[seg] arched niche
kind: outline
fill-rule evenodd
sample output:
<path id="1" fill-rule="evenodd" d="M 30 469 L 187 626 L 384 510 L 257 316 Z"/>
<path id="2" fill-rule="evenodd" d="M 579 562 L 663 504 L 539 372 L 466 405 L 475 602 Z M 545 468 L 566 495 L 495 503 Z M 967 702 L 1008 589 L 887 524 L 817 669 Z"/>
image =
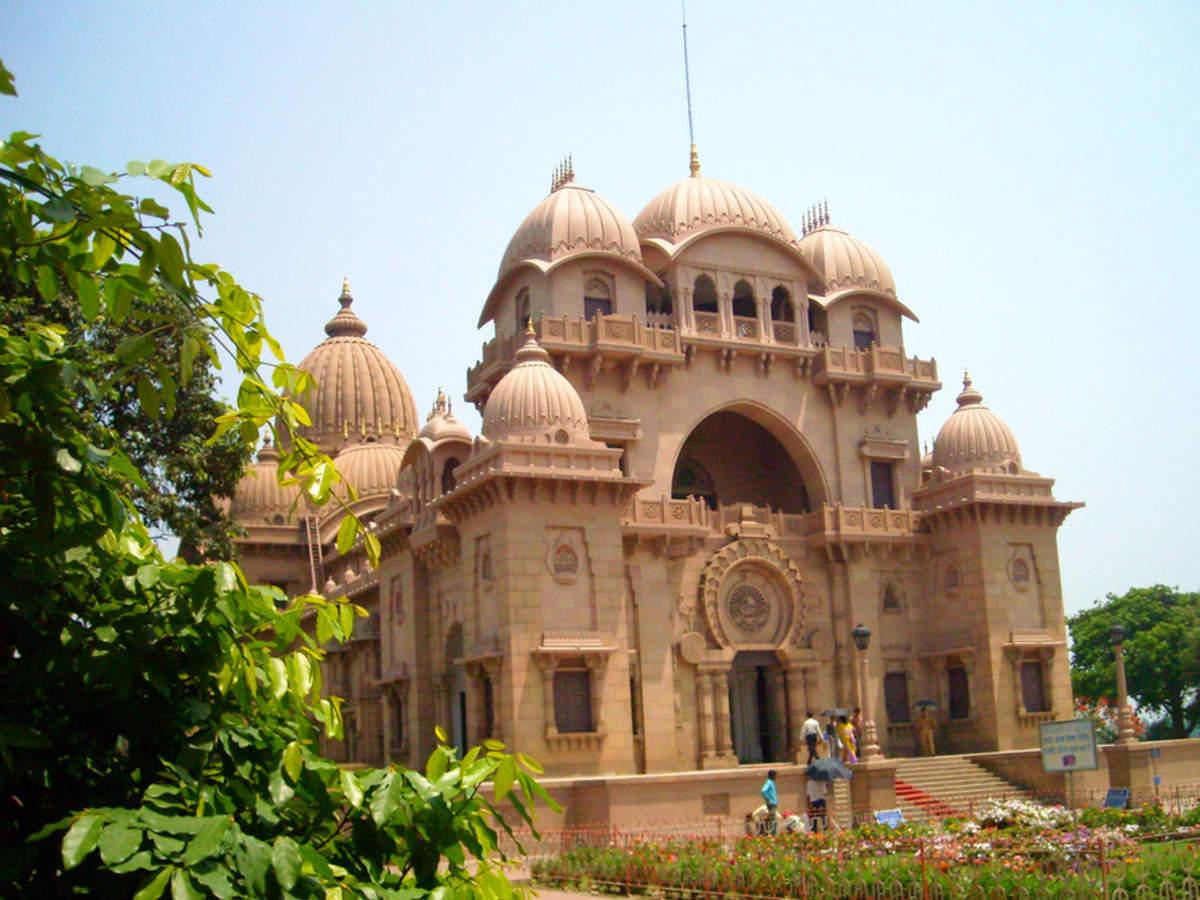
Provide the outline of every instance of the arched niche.
<path id="1" fill-rule="evenodd" d="M 771 508 L 789 515 L 808 512 L 827 502 L 828 490 L 820 465 L 803 435 L 773 411 L 752 403 L 738 402 L 708 413 L 693 426 L 677 452 L 672 474 L 672 494 L 680 494 L 691 473 L 703 472 L 705 477 L 703 497 L 711 506 L 744 503 Z"/>

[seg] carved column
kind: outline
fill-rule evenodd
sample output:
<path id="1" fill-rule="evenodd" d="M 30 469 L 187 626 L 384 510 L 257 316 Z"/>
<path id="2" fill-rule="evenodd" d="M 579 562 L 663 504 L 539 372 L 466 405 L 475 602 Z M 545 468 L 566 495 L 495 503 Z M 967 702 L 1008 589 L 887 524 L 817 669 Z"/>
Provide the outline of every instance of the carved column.
<path id="1" fill-rule="evenodd" d="M 784 671 L 787 692 L 789 752 L 795 759 L 805 748 L 800 736 L 800 732 L 807 708 L 805 688 L 805 674 L 804 669 L 798 666 L 792 665 Z"/>
<path id="2" fill-rule="evenodd" d="M 592 730 L 598 733 L 605 733 L 603 694 L 604 690 L 604 675 L 608 658 L 606 654 L 589 654 L 584 658 L 589 671 Z"/>
<path id="3" fill-rule="evenodd" d="M 695 676 L 696 682 L 698 713 L 698 726 L 701 757 L 710 756 L 715 750 L 712 673 L 698 669 Z"/>
<path id="4" fill-rule="evenodd" d="M 733 755 L 731 724 L 731 714 L 729 700 L 729 671 L 719 671 L 714 674 L 714 687 L 716 706 L 715 716 L 716 720 L 716 750 L 719 755 Z"/>
<path id="5" fill-rule="evenodd" d="M 543 689 L 545 732 L 548 736 L 557 734 L 554 698 L 554 673 L 556 666 L 556 661 L 551 655 L 538 655 L 537 662 L 543 676 Z"/>

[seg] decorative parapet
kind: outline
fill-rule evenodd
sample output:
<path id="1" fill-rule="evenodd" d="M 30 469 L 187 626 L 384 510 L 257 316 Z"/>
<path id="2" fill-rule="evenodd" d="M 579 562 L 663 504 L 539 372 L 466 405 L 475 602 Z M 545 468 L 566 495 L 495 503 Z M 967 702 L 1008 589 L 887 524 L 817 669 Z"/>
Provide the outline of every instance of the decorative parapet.
<path id="1" fill-rule="evenodd" d="M 814 383 L 828 388 L 835 403 L 841 406 L 849 390 L 857 392 L 860 408 L 864 410 L 880 395 L 887 397 L 889 414 L 894 414 L 903 402 L 910 413 L 915 414 L 923 409 L 941 385 L 937 377 L 936 359 L 922 360 L 915 356 L 907 357 L 902 348 L 875 346 L 865 350 L 843 347 L 837 348 L 826 346 L 820 348 L 812 363 Z"/>
<path id="2" fill-rule="evenodd" d="M 564 375 L 576 359 L 583 362 L 586 381 L 591 385 L 606 366 L 619 368 L 625 389 L 640 370 L 644 371 L 651 385 L 655 385 L 670 367 L 681 365 L 684 360 L 681 339 L 677 327 L 647 323 L 637 316 L 598 315 L 590 319 L 568 317 L 543 316 L 533 324 L 539 343 L 551 356 Z M 517 350 L 526 341 L 523 333 L 498 337 L 483 345 L 480 362 L 468 370 L 466 399 L 481 408 L 491 390 L 511 367 Z"/>
<path id="3" fill-rule="evenodd" d="M 714 514 L 703 500 L 691 497 L 677 500 L 662 496 L 656 499 L 634 497 L 626 507 L 622 519 L 622 532 L 628 552 L 637 546 L 646 546 L 656 553 L 689 553 L 697 547 L 714 532 Z"/>
<path id="4" fill-rule="evenodd" d="M 917 540 L 921 522 L 920 513 L 910 509 L 895 510 L 886 508 L 850 507 L 835 504 L 824 505 L 804 517 L 804 532 L 806 540 L 811 547 L 843 547 L 854 544 L 861 545 L 869 543 L 911 543 Z"/>
<path id="5" fill-rule="evenodd" d="M 1055 500 L 1052 491 L 1054 480 L 1031 473 L 1015 474 L 970 472 L 961 476 L 925 484 L 913 491 L 913 504 L 932 527 L 937 527 L 947 515 L 962 515 L 968 509 L 982 510 L 991 507 L 1005 511 L 1000 514 L 1057 526 L 1075 509 L 1082 507 L 1084 503 Z"/>

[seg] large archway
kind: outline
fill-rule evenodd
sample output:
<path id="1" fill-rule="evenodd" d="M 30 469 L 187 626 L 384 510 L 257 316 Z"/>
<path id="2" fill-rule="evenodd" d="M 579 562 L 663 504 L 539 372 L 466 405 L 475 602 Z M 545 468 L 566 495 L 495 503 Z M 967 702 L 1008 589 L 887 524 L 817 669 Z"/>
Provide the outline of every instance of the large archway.
<path id="1" fill-rule="evenodd" d="M 771 651 L 742 651 L 735 654 L 728 683 L 731 727 L 731 739 L 739 764 L 781 761 L 787 758 L 786 711 L 783 672 L 777 655 Z"/>
<path id="2" fill-rule="evenodd" d="M 710 508 L 737 503 L 748 503 L 790 514 L 806 513 L 825 501 L 826 491 L 819 465 L 801 436 L 771 412 L 756 406 L 746 405 L 716 411 L 703 418 L 691 431 L 678 453 L 672 477 L 671 494 L 676 499 L 692 496 L 704 499 Z"/>

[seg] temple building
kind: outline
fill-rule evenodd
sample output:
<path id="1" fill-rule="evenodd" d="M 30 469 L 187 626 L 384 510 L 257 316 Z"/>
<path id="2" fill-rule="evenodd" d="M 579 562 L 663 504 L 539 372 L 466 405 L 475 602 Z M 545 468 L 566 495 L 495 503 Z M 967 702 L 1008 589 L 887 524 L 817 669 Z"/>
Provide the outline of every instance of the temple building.
<path id="1" fill-rule="evenodd" d="M 372 344 L 347 287 L 323 340 L 301 364 L 319 383 L 305 401 L 313 426 L 305 429 L 358 491 L 351 505 L 383 543 L 382 563 L 372 570 L 361 549 L 337 553 L 338 510 L 307 507 L 276 485 L 277 452 L 268 444 L 242 482 L 231 510 L 245 528 L 241 561 L 251 580 L 352 600 L 368 612 L 349 644 L 328 646 L 324 685 L 345 699 L 346 741 L 324 749 L 344 762 L 423 764 L 440 724 L 461 747 L 491 736 L 538 758 L 550 774 L 655 773 L 796 760 L 805 712 L 864 705 L 888 757 L 916 754 L 914 703 L 933 702 L 940 750 L 963 752 L 1037 746 L 1039 722 L 1073 715 L 1056 533 L 1075 504 L 1054 499 L 1051 480 L 1025 468 L 1014 436 L 968 378 L 928 457 L 919 453 L 917 414 L 941 386 L 935 361 L 907 354 L 903 328 L 916 315 L 901 298 L 884 259 L 818 207 L 806 213 L 800 235 L 767 200 L 739 187 L 701 175 L 694 153 L 690 175 L 662 190 L 631 220 L 564 167 L 509 241 L 478 321 L 493 333 L 467 374 L 464 398 L 483 414 L 481 434 L 471 435 L 440 391 L 423 423 L 400 371 Z M 851 633 L 860 622 L 871 630 L 864 681 Z"/>

